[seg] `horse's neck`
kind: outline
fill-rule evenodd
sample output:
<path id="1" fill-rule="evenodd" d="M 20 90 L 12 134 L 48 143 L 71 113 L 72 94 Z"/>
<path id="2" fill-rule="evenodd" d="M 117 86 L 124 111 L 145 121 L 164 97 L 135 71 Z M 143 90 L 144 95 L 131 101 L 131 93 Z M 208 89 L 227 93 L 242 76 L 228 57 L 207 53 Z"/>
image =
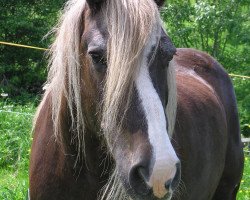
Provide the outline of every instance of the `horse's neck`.
<path id="1" fill-rule="evenodd" d="M 55 137 L 51 109 L 51 100 L 50 95 L 47 95 L 43 101 L 38 111 L 36 122 L 34 128 L 34 133 L 30 163 L 30 180 L 31 190 L 34 192 L 30 195 L 35 195 L 34 190 L 46 196 L 42 199 L 51 199 L 51 191 L 53 191 L 53 195 L 58 195 L 59 200 L 62 194 L 67 199 L 72 199 L 75 194 L 75 199 L 95 199 L 98 192 L 104 185 L 108 179 L 108 174 L 102 173 L 111 171 L 106 167 L 111 167 L 110 163 L 110 159 L 104 160 L 107 156 L 106 152 L 101 149 L 101 139 L 94 133 L 86 129 L 85 136 L 85 159 L 81 159 L 77 162 L 76 162 L 78 150 L 76 145 L 72 142 L 73 133 L 71 131 L 71 124 L 67 112 L 61 112 L 60 117 L 61 126 L 60 127 L 60 135 L 62 140 Z"/>
<path id="2" fill-rule="evenodd" d="M 92 132 L 90 128 L 86 128 L 84 132 L 84 141 L 83 139 L 84 147 L 83 149 L 83 145 L 79 150 L 78 146 L 77 139 L 74 139 L 77 133 L 73 133 L 70 128 L 71 122 L 68 116 L 66 111 L 66 115 L 62 115 L 62 134 L 63 144 L 62 148 L 66 155 L 72 155 L 71 159 L 69 160 L 71 168 L 73 167 L 76 172 L 83 175 L 91 176 L 95 176 L 101 179 L 107 180 L 108 174 L 106 176 L 104 172 L 108 172 L 112 170 L 107 168 L 112 166 L 111 159 L 108 159 L 108 154 L 106 150 L 105 145 L 102 144 L 103 142 L 102 138 L 93 130 Z"/>
<path id="3" fill-rule="evenodd" d="M 60 115 L 61 127 L 62 132 L 61 133 L 63 143 L 62 150 L 65 151 L 66 155 L 73 155 L 68 157 L 66 162 L 67 162 L 76 175 L 79 174 L 79 179 L 88 177 L 89 178 L 95 180 L 104 184 L 108 179 L 109 172 L 110 172 L 113 165 L 112 164 L 105 147 L 107 145 L 103 145 L 103 138 L 96 132 L 97 128 L 94 128 L 96 124 L 94 123 L 89 123 L 89 122 L 98 120 L 96 119 L 90 118 L 96 115 L 90 115 L 85 117 L 85 128 L 84 132 L 78 134 L 84 134 L 82 142 L 81 148 L 79 148 L 79 137 L 77 132 L 72 132 L 77 130 L 71 128 L 72 122 L 70 118 L 70 114 L 67 107 L 67 102 L 64 97 L 61 102 L 61 111 Z"/>

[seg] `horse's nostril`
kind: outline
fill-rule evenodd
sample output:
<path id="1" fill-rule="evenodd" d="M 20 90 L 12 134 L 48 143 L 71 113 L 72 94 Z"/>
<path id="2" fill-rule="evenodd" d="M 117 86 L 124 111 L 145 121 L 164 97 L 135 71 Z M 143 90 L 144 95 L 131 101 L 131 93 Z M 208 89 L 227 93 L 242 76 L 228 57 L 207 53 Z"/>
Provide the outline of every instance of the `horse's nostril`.
<path id="1" fill-rule="evenodd" d="M 179 184 L 181 177 L 181 165 L 179 161 L 176 165 L 176 173 L 174 179 L 172 180 L 171 187 L 172 191 L 173 189 L 174 191 Z"/>
<path id="2" fill-rule="evenodd" d="M 165 182 L 165 186 L 163 182 L 156 181 L 159 179 L 160 181 L 160 177 L 157 178 L 155 182 L 151 184 L 156 184 L 151 187 L 147 184 L 150 180 L 150 178 L 149 169 L 143 165 L 137 165 L 132 167 L 129 173 L 129 183 L 131 187 L 131 189 L 133 189 L 135 193 L 141 196 L 147 196 L 152 194 L 150 193 L 154 193 L 154 195 L 158 198 L 163 198 L 161 197 L 171 194 L 176 189 L 179 184 L 181 176 L 181 167 L 180 163 L 176 163 L 176 172 L 174 177 Z M 166 190 L 164 190 L 164 185 L 165 187 Z"/>
<path id="3" fill-rule="evenodd" d="M 138 169 L 139 177 L 140 175 L 142 179 L 145 183 L 148 179 L 148 175 L 149 177 L 148 173 L 146 169 L 142 167 L 139 167 Z"/>
<path id="4" fill-rule="evenodd" d="M 176 173 L 173 179 L 169 179 L 165 184 L 166 191 L 167 189 L 169 192 L 170 188 L 171 190 L 175 190 L 178 185 L 180 181 L 180 176 L 181 174 L 180 169 L 181 171 L 180 163 L 177 163 L 176 166 Z"/>
<path id="5" fill-rule="evenodd" d="M 130 185 L 136 192 L 137 193 L 144 196 L 148 195 L 150 191 L 150 187 L 147 185 L 146 181 L 148 178 L 148 174 L 146 169 L 142 167 L 138 166 L 132 168 L 129 174 L 129 179 Z"/>
<path id="6" fill-rule="evenodd" d="M 171 187 L 173 179 L 168 180 L 165 184 L 165 187 L 167 191 L 168 189 L 168 192 Z"/>

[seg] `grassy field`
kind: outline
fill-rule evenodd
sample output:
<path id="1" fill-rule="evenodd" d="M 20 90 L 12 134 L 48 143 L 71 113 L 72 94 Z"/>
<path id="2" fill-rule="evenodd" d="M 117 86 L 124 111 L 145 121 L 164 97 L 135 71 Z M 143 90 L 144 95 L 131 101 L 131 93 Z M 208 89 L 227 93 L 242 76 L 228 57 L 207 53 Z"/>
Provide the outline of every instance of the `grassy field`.
<path id="1" fill-rule="evenodd" d="M 11 100 L 8 98 L 0 98 L 0 200 L 22 200 L 26 198 L 28 186 L 28 169 L 29 161 L 30 145 L 32 140 L 30 132 L 32 124 L 32 117 L 35 111 L 38 101 L 36 98 L 32 97 L 26 95 L 26 96 L 19 99 Z M 246 155 L 245 160 L 245 169 L 240 190 L 238 194 L 238 200 L 250 200 L 250 157 Z"/>
<path id="2" fill-rule="evenodd" d="M 25 199 L 27 193 L 28 183 L 28 176 L 29 154 L 31 141 L 31 137 L 30 133 L 32 121 L 33 114 L 35 110 L 37 100 L 28 96 L 21 99 L 16 99 L 15 101 L 11 101 L 8 99 L 1 99 L 0 102 L 0 200 L 14 200 Z"/>

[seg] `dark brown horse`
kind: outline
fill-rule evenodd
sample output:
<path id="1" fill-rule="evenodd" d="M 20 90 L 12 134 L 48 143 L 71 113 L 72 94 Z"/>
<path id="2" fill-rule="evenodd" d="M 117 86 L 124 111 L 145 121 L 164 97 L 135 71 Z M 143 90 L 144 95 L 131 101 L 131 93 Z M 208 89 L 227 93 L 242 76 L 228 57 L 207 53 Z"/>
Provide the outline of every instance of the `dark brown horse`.
<path id="1" fill-rule="evenodd" d="M 192 49 L 176 49 L 163 29 L 158 9 L 163 4 L 163 0 L 85 0 L 71 0 L 67 4 L 56 33 L 56 39 L 51 48 L 51 60 L 46 92 L 38 109 L 34 124 L 34 134 L 30 162 L 30 200 L 88 199 L 113 199 L 154 200 L 159 199 L 206 200 L 214 199 L 225 200 L 235 199 L 240 183 L 243 167 L 243 154 L 239 130 L 239 122 L 234 91 L 230 79 L 218 62 L 205 53 Z"/>

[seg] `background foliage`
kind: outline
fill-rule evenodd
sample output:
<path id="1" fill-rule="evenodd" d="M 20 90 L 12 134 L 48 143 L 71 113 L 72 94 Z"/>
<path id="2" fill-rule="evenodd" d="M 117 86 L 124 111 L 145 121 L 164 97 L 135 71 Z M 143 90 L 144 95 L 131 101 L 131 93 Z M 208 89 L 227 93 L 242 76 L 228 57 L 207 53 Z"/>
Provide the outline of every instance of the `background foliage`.
<path id="1" fill-rule="evenodd" d="M 27 94 L 23 94 L 14 100 L 9 98 L 0 99 L 0 200 L 21 200 L 26 199 L 28 186 L 28 173 L 29 159 L 30 149 L 32 138 L 30 132 L 32 124 L 32 120 L 35 109 L 38 101 L 36 97 Z"/>
<path id="2" fill-rule="evenodd" d="M 208 53 L 217 59 L 229 73 L 245 75 L 250 76 L 250 8 L 250 0 L 219 0 L 221 1 L 211 0 L 196 1 L 194 0 L 168 0 L 165 8 L 162 9 L 162 14 L 166 27 L 166 28 L 176 47 L 184 47 L 200 49 Z M 232 78 L 236 92 L 240 114 L 241 129 L 244 136 L 250 137 L 250 79 Z"/>
<path id="3" fill-rule="evenodd" d="M 3 41 L 16 43 L 44 47 L 48 47 L 51 41 L 49 39 L 43 40 L 44 35 L 49 31 L 56 22 L 58 11 L 62 6 L 65 1 L 61 0 L 0 0 L 0 41 Z M 46 59 L 44 59 L 44 52 L 36 50 L 0 45 L 0 77 L 1 89 L 13 95 L 19 95 L 24 91 L 35 93 L 40 90 L 46 76 Z"/>

